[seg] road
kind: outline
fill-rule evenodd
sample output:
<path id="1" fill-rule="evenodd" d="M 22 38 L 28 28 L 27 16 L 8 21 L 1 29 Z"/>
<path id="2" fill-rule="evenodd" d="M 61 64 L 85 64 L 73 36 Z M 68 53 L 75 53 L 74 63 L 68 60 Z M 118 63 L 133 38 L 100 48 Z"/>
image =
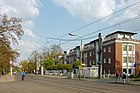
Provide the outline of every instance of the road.
<path id="1" fill-rule="evenodd" d="M 104 83 L 92 81 L 80 80 L 73 80 L 69 79 L 55 78 L 43 76 L 33 75 L 27 75 L 25 79 L 25 81 L 21 81 L 19 75 L 16 75 L 16 81 L 12 82 L 0 83 L 0 93 L 140 93 L 140 86 L 128 85 L 119 84 L 111 83 Z"/>

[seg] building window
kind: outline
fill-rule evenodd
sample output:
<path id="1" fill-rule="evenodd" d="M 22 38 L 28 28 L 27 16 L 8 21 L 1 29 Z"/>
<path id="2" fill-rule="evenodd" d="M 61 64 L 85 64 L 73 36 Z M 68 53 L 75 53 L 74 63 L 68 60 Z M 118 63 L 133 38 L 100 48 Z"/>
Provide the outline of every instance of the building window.
<path id="1" fill-rule="evenodd" d="M 131 74 L 132 73 L 132 69 L 128 69 L 128 74 Z M 125 68 L 124 67 L 123 72 L 127 73 L 127 69 Z"/>
<path id="2" fill-rule="evenodd" d="M 94 66 L 95 62 L 93 59 L 93 64 Z"/>
<path id="3" fill-rule="evenodd" d="M 111 47 L 112 46 L 108 47 L 108 52 L 111 52 Z"/>
<path id="4" fill-rule="evenodd" d="M 84 57 L 87 58 L 87 53 L 84 53 Z"/>
<path id="5" fill-rule="evenodd" d="M 127 51 L 127 45 L 123 45 L 123 51 Z"/>
<path id="6" fill-rule="evenodd" d="M 128 74 L 131 74 L 132 70 L 133 69 L 128 69 Z"/>
<path id="7" fill-rule="evenodd" d="M 128 50 L 131 51 L 132 51 L 132 45 L 129 45 L 129 46 Z"/>
<path id="8" fill-rule="evenodd" d="M 106 48 L 104 48 L 104 52 L 106 52 Z"/>
<path id="9" fill-rule="evenodd" d="M 123 69 L 123 72 L 127 73 L 127 69 Z"/>
<path id="10" fill-rule="evenodd" d="M 91 60 L 89 64 L 90 66 L 91 64 Z"/>
<path id="11" fill-rule="evenodd" d="M 104 63 L 106 63 L 106 58 L 104 58 Z"/>
<path id="12" fill-rule="evenodd" d="M 108 63 L 111 64 L 111 58 L 108 58 Z"/>
<path id="13" fill-rule="evenodd" d="M 92 43 L 91 46 L 94 47 L 94 43 Z"/>
<path id="14" fill-rule="evenodd" d="M 135 46 L 133 44 L 133 51 L 135 51 Z"/>
<path id="15" fill-rule="evenodd" d="M 95 54 L 93 50 L 93 56 Z"/>
<path id="16" fill-rule="evenodd" d="M 90 57 L 92 54 L 92 52 L 90 52 Z"/>
<path id="17" fill-rule="evenodd" d="M 127 57 L 123 57 L 123 62 L 126 63 L 127 61 Z"/>
<path id="18" fill-rule="evenodd" d="M 128 57 L 129 63 L 133 63 L 132 62 L 134 58 L 132 57 Z"/>
<path id="19" fill-rule="evenodd" d="M 110 74 L 110 68 L 108 71 L 108 74 Z"/>

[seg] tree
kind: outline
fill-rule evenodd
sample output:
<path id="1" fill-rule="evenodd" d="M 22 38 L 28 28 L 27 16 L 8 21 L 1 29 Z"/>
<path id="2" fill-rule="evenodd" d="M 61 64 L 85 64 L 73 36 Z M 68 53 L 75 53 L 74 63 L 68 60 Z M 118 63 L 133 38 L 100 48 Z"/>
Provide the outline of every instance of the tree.
<path id="1" fill-rule="evenodd" d="M 28 60 L 24 60 L 20 62 L 21 67 L 22 65 L 22 70 L 27 71 L 28 71 Z"/>
<path id="2" fill-rule="evenodd" d="M 53 64 L 53 59 L 51 57 L 49 58 L 45 61 L 44 60 L 44 65 L 45 69 L 51 68 L 48 66 L 52 66 Z"/>
<path id="3" fill-rule="evenodd" d="M 8 17 L 5 13 L 4 15 L 0 15 L 0 44 L 6 44 L 10 45 L 12 41 L 14 45 L 16 42 L 18 45 L 18 39 L 21 39 L 21 37 L 24 33 L 23 28 L 22 30 L 21 22 L 22 22 L 20 18 L 13 17 L 9 18 Z"/>
<path id="4" fill-rule="evenodd" d="M 12 48 L 8 45 L 2 44 L 2 46 L 0 48 L 0 68 L 4 69 L 3 70 L 3 74 L 7 74 L 7 73 L 9 70 L 10 65 L 10 61 L 15 62 L 16 58 L 20 55 L 17 50 L 12 50 Z"/>
<path id="5" fill-rule="evenodd" d="M 72 67 L 76 69 L 79 69 L 80 63 L 80 61 L 75 61 Z"/>
<path id="6" fill-rule="evenodd" d="M 54 59 L 54 63 L 55 65 L 60 64 L 61 64 L 59 56 L 62 54 L 62 49 L 59 45 L 53 44 L 55 45 L 52 45 L 50 49 L 52 50 L 50 50 L 51 52 L 50 53 L 53 59 Z"/>
<path id="7" fill-rule="evenodd" d="M 0 60 L 0 68 L 4 69 L 9 68 L 10 64 L 10 60 L 11 61 L 17 60 L 16 59 L 19 55 L 18 51 L 17 50 L 13 50 L 11 46 L 12 42 L 14 44 L 18 44 L 18 39 L 19 41 L 24 33 L 23 28 L 22 30 L 21 22 L 22 22 L 20 18 L 14 17 L 10 17 L 10 18 L 5 14 L 1 15 L 0 13 L 0 57 L 1 55 Z"/>
<path id="8" fill-rule="evenodd" d="M 31 59 L 34 63 L 35 67 L 35 75 L 37 72 L 37 62 L 39 58 L 39 54 L 37 50 L 36 50 L 32 52 L 30 56 L 30 61 Z"/>
<path id="9" fill-rule="evenodd" d="M 31 61 L 27 60 L 24 60 L 20 62 L 19 65 L 21 66 L 21 70 L 25 70 L 27 72 L 32 73 L 34 71 L 35 67 L 35 63 Z"/>

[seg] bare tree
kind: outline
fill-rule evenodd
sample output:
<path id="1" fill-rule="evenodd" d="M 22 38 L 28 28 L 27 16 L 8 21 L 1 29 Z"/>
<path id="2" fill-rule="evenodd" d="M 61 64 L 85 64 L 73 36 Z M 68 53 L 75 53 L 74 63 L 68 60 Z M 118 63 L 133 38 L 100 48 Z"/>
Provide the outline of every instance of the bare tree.
<path id="1" fill-rule="evenodd" d="M 16 42 L 18 45 L 18 39 L 21 39 L 21 37 L 24 33 L 23 28 L 22 30 L 21 21 L 22 23 L 21 18 L 18 18 L 14 17 L 8 18 L 8 17 L 5 13 L 4 15 L 0 15 L 0 44 L 4 43 L 5 44 L 10 44 L 12 41 L 15 45 Z"/>
<path id="2" fill-rule="evenodd" d="M 36 50 L 32 52 L 30 56 L 30 58 L 35 64 L 35 75 L 37 72 L 37 62 L 39 58 L 39 54 L 37 50 Z"/>

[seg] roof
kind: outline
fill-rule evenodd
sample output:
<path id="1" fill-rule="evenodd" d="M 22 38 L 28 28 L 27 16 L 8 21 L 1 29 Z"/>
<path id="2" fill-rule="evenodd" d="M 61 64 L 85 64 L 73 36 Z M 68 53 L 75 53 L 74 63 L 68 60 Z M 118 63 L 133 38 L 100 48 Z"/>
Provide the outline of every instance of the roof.
<path id="1" fill-rule="evenodd" d="M 106 35 L 106 37 L 110 36 L 114 34 L 120 33 L 121 34 L 128 34 L 133 35 L 138 33 L 129 32 L 127 31 L 128 32 L 124 31 L 117 31 L 115 32 L 114 32 L 110 34 Z"/>

